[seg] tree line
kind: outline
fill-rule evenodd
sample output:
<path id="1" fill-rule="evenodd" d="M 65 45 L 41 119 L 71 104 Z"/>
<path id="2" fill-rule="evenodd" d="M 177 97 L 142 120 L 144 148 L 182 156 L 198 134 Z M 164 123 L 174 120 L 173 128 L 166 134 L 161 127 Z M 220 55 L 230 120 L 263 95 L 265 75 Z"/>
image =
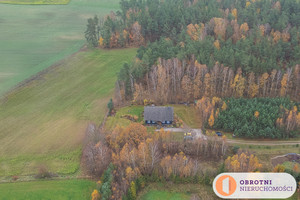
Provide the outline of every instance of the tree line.
<path id="1" fill-rule="evenodd" d="M 210 177 L 206 176 L 206 169 L 202 167 L 202 162 L 206 160 L 216 161 L 221 159 L 228 154 L 228 146 L 225 138 L 212 137 L 205 140 L 201 138 L 186 142 L 175 140 L 170 132 L 162 130 L 152 133 L 148 132 L 146 127 L 138 123 L 133 123 L 126 127 L 117 127 L 110 133 L 106 135 L 102 133 L 98 142 L 92 142 L 84 149 L 82 158 L 84 164 L 83 168 L 85 172 L 94 177 L 102 177 L 100 182 L 98 182 L 96 191 L 92 192 L 92 198 L 105 200 L 108 199 L 135 199 L 137 191 L 145 186 L 146 181 L 172 181 L 177 183 L 188 182 L 198 183 L 203 182 L 210 183 L 215 173 Z"/>
<path id="2" fill-rule="evenodd" d="M 243 72 L 241 68 L 235 71 L 231 68 L 227 67 L 217 62 L 212 69 L 199 63 L 193 59 L 180 61 L 176 58 L 165 60 L 159 58 L 157 64 L 153 65 L 150 71 L 145 74 L 142 78 L 138 78 L 135 74 L 137 70 L 141 69 L 141 60 L 136 60 L 133 64 L 131 69 L 128 64 L 124 64 L 124 68 L 120 70 L 119 80 L 116 84 L 115 102 L 119 103 L 131 99 L 138 104 L 142 104 L 144 99 L 148 99 L 158 104 L 188 102 L 192 103 L 196 100 L 206 97 L 232 97 L 239 98 L 243 97 L 247 98 L 264 97 L 289 97 L 295 101 L 299 101 L 300 93 L 300 65 L 297 65 L 293 68 L 288 68 L 285 72 L 275 69 L 268 73 L 256 74 L 252 72 L 248 73 Z"/>
<path id="3" fill-rule="evenodd" d="M 200 138 L 192 141 L 179 141 L 174 139 L 171 133 L 163 130 L 154 133 L 148 132 L 146 127 L 138 123 L 133 123 L 126 127 L 116 127 L 110 134 L 97 133 L 98 139 L 93 138 L 92 142 L 87 144 L 93 148 L 88 148 L 83 151 L 83 170 L 95 178 L 100 179 L 97 183 L 96 189 L 92 192 L 91 196 L 93 200 L 106 200 L 110 199 L 136 200 L 138 192 L 144 188 L 148 182 L 198 183 L 211 185 L 214 177 L 219 173 L 226 172 L 257 172 L 263 170 L 263 166 L 255 155 L 249 151 L 233 148 L 230 152 L 226 141 L 226 137 L 208 137 L 206 141 Z M 283 166 L 277 165 L 272 172 L 281 172 L 285 171 L 291 174 L 299 181 L 299 171 L 298 166 L 294 166 L 293 170 L 286 170 Z M 204 167 L 203 162 L 208 161 L 218 161 L 225 160 L 217 169 L 209 169 Z M 226 102 L 216 98 L 210 102 L 225 110 L 231 107 L 229 101 Z M 96 159 L 96 166 L 90 158 L 89 153 L 93 149 L 97 149 L 94 155 Z M 259 117 L 261 113 L 254 113 L 254 117 Z M 97 173 L 100 165 L 103 173 Z M 288 101 L 280 99 L 283 104 Z M 101 162 L 108 160 L 104 166 Z M 110 152 L 107 154 L 100 154 L 104 152 Z M 99 160 L 100 156 L 102 160 Z"/>

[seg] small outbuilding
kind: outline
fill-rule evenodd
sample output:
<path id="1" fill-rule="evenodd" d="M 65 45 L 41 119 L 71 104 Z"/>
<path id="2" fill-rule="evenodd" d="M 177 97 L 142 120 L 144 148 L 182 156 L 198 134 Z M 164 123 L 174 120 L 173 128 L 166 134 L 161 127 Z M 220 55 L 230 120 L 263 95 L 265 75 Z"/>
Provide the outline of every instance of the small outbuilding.
<path id="1" fill-rule="evenodd" d="M 144 109 L 144 120 L 146 124 L 160 124 L 158 123 L 165 124 L 172 124 L 174 120 L 174 111 L 173 107 L 154 106 L 145 106 Z"/>

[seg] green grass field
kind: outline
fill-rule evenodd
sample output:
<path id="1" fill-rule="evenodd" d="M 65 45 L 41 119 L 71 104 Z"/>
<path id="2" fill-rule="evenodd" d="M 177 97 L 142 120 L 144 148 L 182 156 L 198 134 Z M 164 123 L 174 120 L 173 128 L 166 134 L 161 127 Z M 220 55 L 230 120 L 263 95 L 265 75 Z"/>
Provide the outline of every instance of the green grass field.
<path id="1" fill-rule="evenodd" d="M 143 117 L 142 114 L 144 110 L 144 106 L 126 106 L 128 107 L 123 107 L 118 110 L 117 111 L 115 115 L 113 116 L 108 117 L 106 122 L 105 125 L 106 130 L 108 130 L 112 131 L 117 125 L 122 126 L 127 126 L 131 123 L 133 122 L 128 119 L 123 117 L 125 115 L 137 116 L 138 118 L 137 122 L 138 121 L 139 122 L 143 121 Z"/>
<path id="2" fill-rule="evenodd" d="M 150 191 L 142 197 L 141 196 L 141 200 L 189 200 L 190 198 L 190 196 L 186 194 L 182 193 L 169 192 L 167 191 L 151 190 L 153 191 Z"/>
<path id="3" fill-rule="evenodd" d="M 95 187 L 96 183 L 86 180 L 62 180 L 60 181 L 42 181 L 26 182 L 10 183 L 0 184 L 0 200 L 59 200 L 87 200 L 91 199 L 91 193 Z"/>
<path id="4" fill-rule="evenodd" d="M 126 106 L 128 107 L 123 107 L 118 110 L 115 116 L 108 117 L 105 126 L 107 130 L 111 130 L 117 125 L 123 126 L 127 126 L 132 122 L 122 116 L 126 115 L 137 116 L 138 118 L 138 122 L 144 121 L 143 120 L 143 116 L 144 106 Z M 197 112 L 195 108 L 191 106 L 180 105 L 176 105 L 172 104 L 173 105 L 168 105 L 174 107 L 174 111 L 177 116 L 186 123 L 189 127 L 194 128 L 201 128 L 201 121 L 197 114 Z"/>
<path id="5" fill-rule="evenodd" d="M 0 3 L 11 4 L 15 4 L 32 5 L 62 5 L 67 4 L 71 1 L 69 0 L 0 0 Z"/>
<path id="6" fill-rule="evenodd" d="M 215 195 L 211 186 L 204 185 L 202 184 L 179 184 L 167 183 L 169 184 L 163 183 L 150 183 L 149 185 L 145 187 L 142 191 L 138 193 L 137 200 L 183 200 L 194 199 L 193 197 L 197 196 L 201 198 L 202 199 L 209 200 L 213 200 L 220 199 Z M 287 199 L 289 200 L 297 200 L 298 198 L 299 192 L 297 192 L 291 197 Z"/>
<path id="7" fill-rule="evenodd" d="M 200 184 L 179 184 L 167 183 L 169 184 L 163 183 L 150 183 L 140 192 L 138 193 L 137 200 L 186 200 L 190 199 L 195 195 L 200 197 L 203 199 L 209 200 L 216 199 L 215 193 L 214 195 L 212 188 L 208 186 Z"/>
<path id="8" fill-rule="evenodd" d="M 92 17 L 96 14 L 99 16 L 103 16 L 119 8 L 119 0 L 72 0 L 68 5 L 23 5 L 1 4 L 2 2 L 10 0 L 0 0 L 0 81 L 0 96 L 21 81 L 46 68 L 69 55 L 78 51 L 83 45 L 85 41 L 84 34 L 88 18 Z M 21 2 L 25 1 L 36 2 L 40 1 L 44 2 L 53 0 L 11 0 L 13 2 Z M 62 2 L 66 0 L 58 0 Z"/>
<path id="9" fill-rule="evenodd" d="M 187 200 L 191 199 L 190 195 L 184 193 L 180 193 L 165 191 L 155 190 L 151 190 L 139 198 L 139 200 Z M 297 200 L 298 198 L 297 199 L 298 194 L 295 194 L 291 197 L 287 199 L 290 200 Z M 216 196 L 215 199 L 218 199 Z"/>
<path id="10" fill-rule="evenodd" d="M 89 122 L 95 122 L 98 126 L 103 119 L 107 107 L 107 103 L 113 94 L 114 86 L 117 77 L 116 75 L 125 61 L 130 62 L 136 53 L 136 49 L 123 49 L 119 50 L 91 50 L 83 51 L 64 60 L 58 65 L 53 67 L 45 74 L 38 77 L 33 81 L 22 87 L 11 92 L 6 98 L 1 100 L 0 109 L 0 176 L 23 175 L 35 173 L 40 165 L 46 165 L 51 172 L 66 174 L 74 173 L 78 170 L 82 144 L 85 133 L 86 127 Z"/>
<path id="11" fill-rule="evenodd" d="M 191 128 L 201 128 L 202 126 L 202 121 L 199 114 L 198 115 L 197 110 L 194 106 L 176 105 L 169 105 L 174 107 L 174 111 L 179 118 L 183 120 L 186 124 L 188 126 Z"/>

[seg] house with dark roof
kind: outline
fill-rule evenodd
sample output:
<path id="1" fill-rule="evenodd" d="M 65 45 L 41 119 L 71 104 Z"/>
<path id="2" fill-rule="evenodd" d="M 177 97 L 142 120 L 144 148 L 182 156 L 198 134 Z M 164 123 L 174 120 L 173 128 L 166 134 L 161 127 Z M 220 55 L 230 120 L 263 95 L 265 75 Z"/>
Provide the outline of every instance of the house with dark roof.
<path id="1" fill-rule="evenodd" d="M 174 120 L 174 112 L 173 107 L 154 106 L 145 106 L 144 109 L 144 120 L 146 124 L 159 124 L 157 123 L 166 124 L 172 124 L 172 123 Z"/>

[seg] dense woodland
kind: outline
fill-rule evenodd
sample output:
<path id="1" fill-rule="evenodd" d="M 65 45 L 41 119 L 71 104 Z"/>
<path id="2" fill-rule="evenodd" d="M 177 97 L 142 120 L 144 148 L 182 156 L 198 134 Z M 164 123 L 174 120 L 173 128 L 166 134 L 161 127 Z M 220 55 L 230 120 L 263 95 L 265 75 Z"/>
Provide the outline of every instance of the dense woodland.
<path id="1" fill-rule="evenodd" d="M 121 10 L 102 19 L 94 18 L 89 19 L 85 35 L 90 46 L 106 48 L 138 47 L 136 58 L 132 63 L 125 63 L 118 75 L 113 105 L 121 105 L 125 102 L 136 104 L 154 103 L 160 105 L 171 103 L 187 103 L 194 104 L 206 127 L 231 132 L 237 136 L 251 138 L 287 138 L 296 136 L 299 132 L 300 124 L 300 114 L 299 110 L 300 90 L 300 2 L 292 0 L 134 0 L 120 0 Z M 219 172 L 226 171 L 240 172 L 261 170 L 262 166 L 254 155 L 248 152 L 234 152 L 235 155 L 228 157 L 226 138 L 210 137 L 206 140 L 198 139 L 184 142 L 174 141 L 168 132 L 149 133 L 145 127 L 135 122 L 127 127 L 116 127 L 114 131 L 102 137 L 97 144 L 91 143 L 84 148 L 83 157 L 87 173 L 98 177 L 103 174 L 97 188 L 92 195 L 92 199 L 125 199 L 134 200 L 138 191 L 144 187 L 147 181 L 195 183 L 210 184 L 216 172 L 205 168 L 201 165 L 202 161 L 226 160 Z M 281 171 L 280 165 L 274 171 Z"/>
<path id="2" fill-rule="evenodd" d="M 98 179 L 101 177 L 97 183 L 97 187 L 92 194 L 92 200 L 136 200 L 138 192 L 142 190 L 149 182 L 159 182 L 164 184 L 171 183 L 190 183 L 211 185 L 214 178 L 217 174 L 224 172 L 254 172 L 266 170 L 257 157 L 251 152 L 236 148 L 229 148 L 226 137 L 207 137 L 207 139 L 199 138 L 190 141 L 186 141 L 175 139 L 171 133 L 167 132 L 162 129 L 157 132 L 148 131 L 146 127 L 139 123 L 132 123 L 126 127 L 117 126 L 110 134 L 99 133 L 97 130 L 91 130 L 98 139 L 92 138 L 87 144 L 84 149 L 82 157 L 83 161 L 83 170 L 90 175 Z M 300 171 L 296 164 L 293 170 L 286 170 L 284 166 L 278 165 L 272 170 L 275 172 L 287 172 L 291 174 L 296 178 L 297 182 L 300 181 Z M 196 199 L 216 199 L 205 195 L 196 197 Z M 207 163 L 214 163 L 215 167 L 207 166 Z M 221 104 L 225 107 L 223 102 L 215 100 L 217 104 Z M 280 99 L 277 101 L 285 101 Z"/>
<path id="3" fill-rule="evenodd" d="M 89 19 L 86 36 L 91 45 L 109 48 L 132 46 L 140 47 L 137 57 L 143 61 L 144 72 L 137 74 L 140 78 L 157 61 L 158 57 L 165 59 L 177 57 L 182 60 L 189 59 L 193 54 L 198 62 L 212 68 L 216 61 L 235 70 L 241 67 L 244 72 L 269 72 L 273 69 L 286 69 L 299 63 L 300 55 L 299 38 L 300 4 L 293 0 L 265 0 L 261 1 L 249 0 L 184 0 L 180 1 L 168 0 L 164 1 L 156 0 L 121 0 L 121 10 L 108 16 L 105 20 Z"/>
<path id="4" fill-rule="evenodd" d="M 234 152 L 238 153 L 232 157 L 226 157 L 229 153 L 226 137 L 210 137 L 205 140 L 200 138 L 186 142 L 175 140 L 170 132 L 161 131 L 152 133 L 147 131 L 147 128 L 139 123 L 133 123 L 126 127 L 116 127 L 112 133 L 105 135 L 100 132 L 100 141 L 96 143 L 92 140 L 85 148 L 83 152 L 83 157 L 84 169 L 88 174 L 98 177 L 102 177 L 98 184 L 97 189 L 93 192 L 92 197 L 94 200 L 99 199 L 105 200 L 110 199 L 122 199 L 135 200 L 137 192 L 144 187 L 146 183 L 155 181 L 162 182 L 171 181 L 175 183 L 198 183 L 210 185 L 215 175 L 225 170 L 239 172 L 253 172 L 261 169 L 262 167 L 257 157 L 248 152 Z M 211 162 L 226 159 L 228 160 L 225 164 L 220 166 L 219 171 L 205 167 L 202 162 L 209 161 Z"/>
<path id="5" fill-rule="evenodd" d="M 265 117 L 257 123 L 252 119 L 252 108 L 257 100 L 232 100 L 228 110 L 216 114 L 216 109 L 211 110 L 204 115 L 214 117 L 216 122 L 211 128 L 234 132 L 237 136 L 252 137 L 286 138 L 295 136 L 299 130 L 300 123 L 299 108 L 294 109 L 281 101 L 271 98 L 280 97 L 287 97 L 296 102 L 300 102 L 300 3 L 293 0 L 264 0 L 260 1 L 250 0 L 186 0 L 180 1 L 168 0 L 164 1 L 156 0 L 133 0 L 129 1 L 121 0 L 121 10 L 116 13 L 112 13 L 104 19 L 89 19 L 86 34 L 87 39 L 91 45 L 107 48 L 113 48 L 129 46 L 135 46 L 139 47 L 136 58 L 131 64 L 125 63 L 119 74 L 116 86 L 115 102 L 117 105 L 129 101 L 138 104 L 142 104 L 146 101 L 162 105 L 169 103 L 195 103 L 199 100 L 209 98 L 266 98 L 258 101 L 263 103 L 255 109 Z M 202 120 L 208 124 L 207 117 Z M 240 125 L 238 119 L 244 119 Z M 232 114 L 239 111 L 240 115 Z M 246 107 L 250 109 L 245 114 Z"/>
<path id="6" fill-rule="evenodd" d="M 234 133 L 234 136 L 252 138 L 288 138 L 297 136 L 299 134 L 300 120 L 299 104 L 295 104 L 286 98 L 255 98 L 251 99 L 239 98 L 229 98 L 223 99 L 216 97 L 210 98 L 204 97 L 198 101 L 197 100 L 196 106 L 200 115 L 208 128 L 214 128 L 216 129 Z"/>
<path id="7" fill-rule="evenodd" d="M 300 70 L 298 65 L 300 61 L 300 38 L 299 34 L 300 14 L 300 3 L 293 0 L 244 1 L 230 0 L 186 0 L 180 1 L 168 0 L 164 1 L 156 0 L 133 0 L 129 1 L 123 0 L 120 2 L 121 10 L 116 13 L 112 13 L 104 19 L 100 20 L 96 17 L 88 20 L 88 24 L 86 32 L 86 38 L 91 45 L 109 48 L 129 46 L 138 46 L 137 58 L 132 64 L 125 64 L 119 75 L 119 84 L 116 89 L 125 90 L 120 92 L 120 98 L 131 99 L 136 91 L 143 90 L 147 93 L 168 93 L 167 99 L 162 98 L 157 100 L 170 102 L 183 101 L 192 101 L 205 95 L 223 97 L 229 96 L 242 97 L 261 97 L 288 96 L 299 101 Z M 166 91 L 157 91 L 160 77 L 167 81 L 163 87 Z M 160 72 L 164 75 L 156 74 Z"/>

